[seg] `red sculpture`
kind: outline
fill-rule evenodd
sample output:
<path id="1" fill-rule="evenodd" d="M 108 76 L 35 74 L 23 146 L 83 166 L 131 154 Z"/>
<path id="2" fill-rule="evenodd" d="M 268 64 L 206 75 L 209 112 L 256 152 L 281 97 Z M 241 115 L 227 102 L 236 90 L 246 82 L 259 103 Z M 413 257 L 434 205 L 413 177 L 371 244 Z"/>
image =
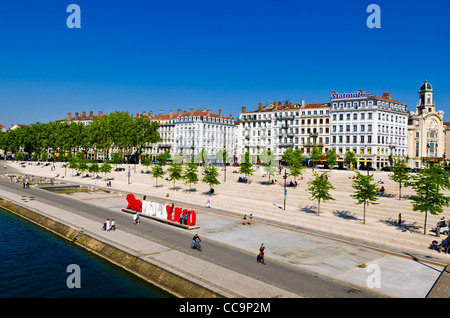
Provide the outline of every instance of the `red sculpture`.
<path id="1" fill-rule="evenodd" d="M 142 212 L 142 201 L 136 199 L 134 195 L 132 194 L 128 194 L 126 197 L 126 199 L 128 203 L 128 205 L 126 209 L 129 209 L 135 211 Z"/>

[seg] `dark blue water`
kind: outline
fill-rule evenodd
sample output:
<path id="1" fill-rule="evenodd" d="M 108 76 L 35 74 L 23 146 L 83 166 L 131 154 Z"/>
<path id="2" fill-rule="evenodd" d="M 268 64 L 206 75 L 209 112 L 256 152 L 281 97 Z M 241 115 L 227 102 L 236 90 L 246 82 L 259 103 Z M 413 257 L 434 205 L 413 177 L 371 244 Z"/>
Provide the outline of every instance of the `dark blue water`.
<path id="1" fill-rule="evenodd" d="M 139 278 L 91 253 L 82 248 L 11 213 L 0 209 L 0 298 L 98 298 L 166 298 L 171 296 L 163 291 Z M 79 266 L 79 276 L 80 288 L 69 288 L 66 281 L 77 282 L 72 271 L 67 272 L 67 267 L 73 263 Z"/>

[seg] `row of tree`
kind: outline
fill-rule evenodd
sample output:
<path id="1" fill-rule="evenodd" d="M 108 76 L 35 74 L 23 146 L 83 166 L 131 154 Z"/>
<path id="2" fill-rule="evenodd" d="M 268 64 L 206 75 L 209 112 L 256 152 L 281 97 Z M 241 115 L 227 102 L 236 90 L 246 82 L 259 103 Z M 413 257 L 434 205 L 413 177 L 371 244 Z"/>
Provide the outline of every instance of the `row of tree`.
<path id="1" fill-rule="evenodd" d="M 67 161 L 69 157 L 82 153 L 87 157 L 88 152 L 108 154 L 112 152 L 120 153 L 123 158 L 134 154 L 138 156 L 142 151 L 143 147 L 161 140 L 158 130 L 159 124 L 142 117 L 133 117 L 129 112 L 116 112 L 95 117 L 88 125 L 74 121 L 59 121 L 44 123 L 38 122 L 30 125 L 22 126 L 7 132 L 0 132 L 0 149 L 16 154 L 16 159 L 26 153 L 34 160 L 47 160 L 49 156 L 62 161 Z"/>
<path id="2" fill-rule="evenodd" d="M 405 163 L 398 158 L 391 169 L 393 173 L 388 176 L 399 185 L 399 201 L 402 197 L 401 192 L 402 188 L 406 186 L 411 187 L 415 190 L 415 194 L 410 197 L 412 203 L 413 211 L 419 211 L 425 214 L 424 227 L 424 234 L 426 234 L 427 219 L 428 213 L 435 215 L 443 212 L 443 207 L 449 207 L 450 196 L 446 196 L 443 192 L 445 190 L 450 190 L 450 175 L 442 166 L 438 165 L 431 166 L 420 170 L 417 174 L 410 174 Z M 363 223 L 365 223 L 365 218 L 366 206 L 378 204 L 379 194 L 378 186 L 374 181 L 374 174 L 368 174 L 366 175 L 356 172 L 357 176 L 353 181 L 352 187 L 355 189 L 355 194 L 349 195 L 356 200 L 356 204 L 363 204 Z M 309 199 L 318 201 L 318 214 L 320 214 L 320 203 L 331 200 L 335 200 L 330 193 L 330 190 L 335 189 L 328 179 L 328 173 L 319 174 L 315 171 L 314 178 L 308 181 L 308 186 L 306 190 L 312 195 Z"/>

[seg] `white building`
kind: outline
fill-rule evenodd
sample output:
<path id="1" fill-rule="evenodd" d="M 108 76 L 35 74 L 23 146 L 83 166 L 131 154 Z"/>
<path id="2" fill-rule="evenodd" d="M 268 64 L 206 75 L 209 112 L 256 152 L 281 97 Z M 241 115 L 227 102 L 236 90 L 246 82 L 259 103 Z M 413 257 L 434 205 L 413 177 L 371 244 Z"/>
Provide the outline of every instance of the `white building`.
<path id="1" fill-rule="evenodd" d="M 153 116 L 153 112 L 149 110 L 148 118 L 153 121 L 158 121 L 159 125 L 158 131 L 161 137 L 161 141 L 157 143 L 149 145 L 145 147 L 143 155 L 151 156 L 152 160 L 156 160 L 156 158 L 159 154 L 164 153 L 168 151 L 172 154 L 174 150 L 175 130 L 176 121 L 177 117 L 181 115 L 182 110 L 178 110 L 176 114 L 175 114 L 170 110 L 169 114 L 163 114 L 162 109 L 157 116 Z M 146 116 L 145 112 L 143 115 Z"/>
<path id="2" fill-rule="evenodd" d="M 227 162 L 233 162 L 236 154 L 236 139 L 235 135 L 237 126 L 232 116 L 226 117 L 222 116 L 222 110 L 219 110 L 219 114 L 215 114 L 204 108 L 195 110 L 191 107 L 190 112 L 184 111 L 183 114 L 177 116 L 176 120 L 174 136 L 174 150 L 171 156 L 183 156 L 185 162 L 189 161 L 196 156 L 205 148 L 207 155 L 206 161 L 210 163 L 217 162 L 216 156 L 219 150 L 225 150 L 228 154 Z"/>
<path id="3" fill-rule="evenodd" d="M 407 154 L 407 129 L 408 119 L 407 106 L 403 103 L 391 99 L 390 93 L 384 93 L 382 97 L 376 96 L 362 90 L 354 93 L 346 94 L 331 93 L 331 108 L 330 112 L 331 120 L 331 147 L 336 150 L 339 157 L 338 161 L 342 161 L 347 151 L 355 152 L 357 160 L 357 166 L 364 165 L 371 166 L 378 169 L 389 165 L 389 154 L 393 157 L 405 157 Z"/>
<path id="4" fill-rule="evenodd" d="M 287 101 L 283 106 L 281 102 L 274 101 L 274 102 L 265 106 L 260 102 L 256 111 L 247 112 L 246 107 L 242 107 L 242 111 L 239 116 L 239 124 L 237 133 L 238 143 L 237 147 L 238 151 L 238 158 L 242 159 L 246 152 L 249 152 L 250 156 L 252 162 L 257 163 L 257 159 L 264 149 L 270 150 L 276 157 L 279 161 L 284 151 L 289 147 L 298 147 L 298 142 L 300 110 L 300 105 Z"/>
<path id="5" fill-rule="evenodd" d="M 330 148 L 329 119 L 329 103 L 315 104 L 308 104 L 302 99 L 301 104 L 293 103 L 286 100 L 284 104 L 276 101 L 265 106 L 260 103 L 257 110 L 249 112 L 243 107 L 242 112 L 239 116 L 238 141 L 238 155 L 242 158 L 245 153 L 249 152 L 252 161 L 256 163 L 258 157 L 264 149 L 269 150 L 275 155 L 277 160 L 280 160 L 286 149 L 290 147 L 294 149 L 302 149 L 303 154 L 308 158 L 314 147 L 321 149 L 323 153 Z"/>

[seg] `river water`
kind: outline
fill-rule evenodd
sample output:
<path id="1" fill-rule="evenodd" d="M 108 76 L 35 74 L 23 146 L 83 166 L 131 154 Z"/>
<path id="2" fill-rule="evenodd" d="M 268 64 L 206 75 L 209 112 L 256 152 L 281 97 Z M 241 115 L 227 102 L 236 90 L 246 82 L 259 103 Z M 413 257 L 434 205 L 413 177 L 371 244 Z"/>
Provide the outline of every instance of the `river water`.
<path id="1" fill-rule="evenodd" d="M 169 298 L 171 295 L 126 271 L 125 270 L 42 228 L 9 212 L 0 209 L 0 298 Z"/>

